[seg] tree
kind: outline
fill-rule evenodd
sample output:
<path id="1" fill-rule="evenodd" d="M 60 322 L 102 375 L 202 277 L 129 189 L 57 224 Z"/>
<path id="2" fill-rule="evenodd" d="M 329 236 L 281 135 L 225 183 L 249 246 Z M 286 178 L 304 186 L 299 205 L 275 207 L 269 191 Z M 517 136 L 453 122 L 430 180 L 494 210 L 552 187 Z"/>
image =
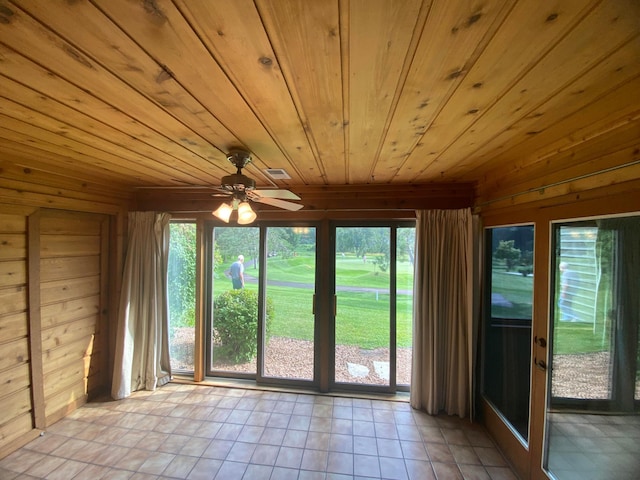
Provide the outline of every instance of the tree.
<path id="1" fill-rule="evenodd" d="M 245 258 L 245 268 L 254 265 L 257 269 L 257 262 L 259 243 L 259 228 L 255 227 L 214 227 L 214 236 L 216 249 L 219 253 L 225 266 L 222 271 L 228 267 L 226 265 L 236 260 L 238 255 L 242 254 Z"/>
<path id="2" fill-rule="evenodd" d="M 514 248 L 515 240 L 501 240 L 494 254 L 494 258 L 501 259 L 505 261 L 507 271 L 513 271 L 514 267 L 519 263 L 521 257 L 521 253 L 520 249 Z"/>
<path id="3" fill-rule="evenodd" d="M 415 256 L 414 252 L 415 248 L 415 228 L 403 227 L 396 230 L 397 234 L 397 254 L 399 258 L 406 256 L 408 257 L 408 261 L 413 265 Z"/>
<path id="4" fill-rule="evenodd" d="M 193 327 L 195 323 L 195 290 L 196 268 L 196 225 L 192 223 L 170 223 L 170 232 L 169 271 L 168 270 L 169 312 L 172 325 Z"/>

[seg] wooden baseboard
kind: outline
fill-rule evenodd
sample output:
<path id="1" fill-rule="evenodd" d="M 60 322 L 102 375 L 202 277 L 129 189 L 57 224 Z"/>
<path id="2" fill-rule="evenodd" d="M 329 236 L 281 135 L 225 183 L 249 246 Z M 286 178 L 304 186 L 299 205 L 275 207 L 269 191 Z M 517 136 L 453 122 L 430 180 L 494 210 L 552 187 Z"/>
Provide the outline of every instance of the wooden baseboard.
<path id="1" fill-rule="evenodd" d="M 12 441 L 8 444 L 0 447 L 0 460 L 17 450 L 30 442 L 39 436 L 44 432 L 38 429 L 34 429 L 19 436 Z"/>

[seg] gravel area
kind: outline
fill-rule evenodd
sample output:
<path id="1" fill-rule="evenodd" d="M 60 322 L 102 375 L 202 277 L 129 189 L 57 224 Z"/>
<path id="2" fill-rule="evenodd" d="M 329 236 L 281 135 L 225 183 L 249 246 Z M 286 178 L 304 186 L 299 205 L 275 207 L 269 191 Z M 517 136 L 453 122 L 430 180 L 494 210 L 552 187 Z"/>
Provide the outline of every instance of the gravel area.
<path id="1" fill-rule="evenodd" d="M 388 364 L 388 349 L 363 350 L 357 347 L 338 345 L 336 349 L 336 381 L 354 383 L 383 385 L 388 384 Z M 280 337 L 271 337 L 266 349 L 265 375 L 282 378 L 313 379 L 313 342 Z M 176 329 L 170 340 L 171 345 L 172 369 L 193 370 L 192 360 L 194 339 L 193 329 Z M 411 349 L 397 349 L 397 384 L 410 384 L 411 368 Z M 215 363 L 215 369 L 243 373 L 256 373 L 256 360 L 241 364 L 233 364 Z"/>
<path id="2" fill-rule="evenodd" d="M 606 399 L 610 396 L 609 373 L 609 352 L 596 352 L 598 353 L 554 355 L 552 377 L 552 394 L 556 397 L 586 399 Z"/>
<path id="3" fill-rule="evenodd" d="M 552 395 L 558 397 L 585 399 L 609 399 L 609 352 L 599 352 L 586 354 L 554 355 L 552 377 Z M 271 377 L 309 380 L 313 378 L 313 342 L 280 337 L 272 337 L 267 346 L 266 352 L 265 373 Z M 379 374 L 388 358 L 388 349 L 366 350 L 350 346 L 337 346 L 336 351 L 336 381 L 341 382 L 380 385 L 389 384 L 385 374 Z M 176 329 L 171 340 L 172 368 L 176 370 L 193 370 L 193 329 Z M 397 349 L 397 384 L 409 385 L 411 380 L 411 349 Z M 215 368 L 219 370 L 243 373 L 256 373 L 256 360 L 242 364 L 230 364 L 216 363 Z M 640 382 L 636 383 L 636 398 L 640 398 Z"/>

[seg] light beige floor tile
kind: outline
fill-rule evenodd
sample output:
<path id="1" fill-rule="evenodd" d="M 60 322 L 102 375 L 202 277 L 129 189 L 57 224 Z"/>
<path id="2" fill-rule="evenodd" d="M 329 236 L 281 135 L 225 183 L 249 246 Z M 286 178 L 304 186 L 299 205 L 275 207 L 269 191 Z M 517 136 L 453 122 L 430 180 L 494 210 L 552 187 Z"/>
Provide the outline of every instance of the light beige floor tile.
<path id="1" fill-rule="evenodd" d="M 361 477 L 369 477 L 380 478 L 380 469 L 378 457 L 372 455 L 368 455 L 354 454 L 354 475 Z"/>
<path id="2" fill-rule="evenodd" d="M 515 476 L 483 427 L 455 417 L 433 417 L 411 409 L 408 403 L 377 400 L 216 387 L 170 384 L 153 392 L 137 392 L 124 401 L 96 402 L 85 406 L 54 425 L 46 434 L 0 461 L 0 477 L 9 479 L 140 480 L 164 479 L 285 480 L 339 480 L 369 478 L 432 480 L 455 479 L 476 480 L 516 480 Z M 577 416 L 572 422 L 563 422 L 556 433 L 565 435 L 596 428 L 608 452 L 598 452 L 591 455 L 615 456 L 617 462 L 629 461 L 622 456 L 635 454 L 633 443 L 629 452 L 618 438 L 608 438 L 602 434 L 609 424 L 602 422 L 586 426 Z M 568 455 L 587 455 L 583 452 L 597 443 L 586 439 L 579 445 L 572 443 Z M 640 425 L 622 425 L 626 427 L 640 429 Z M 577 465 L 575 458 L 566 467 Z M 586 474 L 579 480 L 590 480 Z"/>
<path id="3" fill-rule="evenodd" d="M 432 465 L 433 469 L 438 480 L 464 480 L 461 472 L 456 464 L 447 463 L 443 463 L 433 462 Z"/>
<path id="4" fill-rule="evenodd" d="M 278 454 L 275 464 L 276 466 L 281 467 L 292 468 L 299 469 L 302 459 L 304 449 L 300 448 L 288 447 L 281 447 Z"/>

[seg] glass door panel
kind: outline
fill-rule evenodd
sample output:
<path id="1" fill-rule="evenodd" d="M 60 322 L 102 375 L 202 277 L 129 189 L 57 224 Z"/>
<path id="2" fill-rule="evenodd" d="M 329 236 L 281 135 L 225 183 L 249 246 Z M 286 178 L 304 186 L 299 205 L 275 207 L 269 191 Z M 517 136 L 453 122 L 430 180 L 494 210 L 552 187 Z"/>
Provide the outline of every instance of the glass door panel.
<path id="1" fill-rule="evenodd" d="M 335 383 L 389 386 L 391 365 L 390 320 L 390 227 L 336 227 L 335 236 L 335 294 Z"/>
<path id="2" fill-rule="evenodd" d="M 212 291 L 212 319 L 209 330 L 210 347 L 208 352 L 209 370 L 217 375 L 227 373 L 237 377 L 248 376 L 255 377 L 257 366 L 258 343 L 257 338 L 260 308 L 259 301 L 259 235 L 260 231 L 258 227 L 215 227 L 212 232 L 213 246 L 209 261 L 212 267 L 211 287 Z"/>
<path id="3" fill-rule="evenodd" d="M 578 478 L 636 478 L 640 467 L 640 423 L 638 395 L 638 373 L 640 306 L 637 295 L 640 290 L 640 217 L 622 217 L 561 224 L 554 227 L 554 254 L 552 270 L 555 278 L 550 333 L 550 367 L 547 418 L 545 467 L 558 480 Z"/>
<path id="4" fill-rule="evenodd" d="M 412 354 L 412 329 L 413 307 L 414 258 L 415 250 L 415 227 L 410 228 L 397 228 L 396 257 L 396 277 L 397 281 L 396 298 L 397 305 L 396 334 L 397 347 L 396 358 L 396 384 L 408 389 L 411 382 Z"/>
<path id="5" fill-rule="evenodd" d="M 529 435 L 529 404 L 530 392 L 532 307 L 533 303 L 533 259 L 534 227 L 530 225 L 488 228 L 485 235 L 486 256 L 485 281 L 487 286 L 483 327 L 484 344 L 482 386 L 483 395 L 504 418 L 526 443 Z"/>
<path id="6" fill-rule="evenodd" d="M 196 292 L 196 224 L 187 222 L 171 222 L 170 227 L 170 240 L 168 274 L 169 337 L 169 343 L 171 366 L 173 372 L 194 372 L 195 318 Z"/>
<path id="7" fill-rule="evenodd" d="M 316 229 L 312 227 L 268 227 L 266 238 L 266 303 L 268 312 L 264 342 L 263 378 L 268 377 L 312 381 L 314 377 L 314 304 L 316 269 Z"/>

